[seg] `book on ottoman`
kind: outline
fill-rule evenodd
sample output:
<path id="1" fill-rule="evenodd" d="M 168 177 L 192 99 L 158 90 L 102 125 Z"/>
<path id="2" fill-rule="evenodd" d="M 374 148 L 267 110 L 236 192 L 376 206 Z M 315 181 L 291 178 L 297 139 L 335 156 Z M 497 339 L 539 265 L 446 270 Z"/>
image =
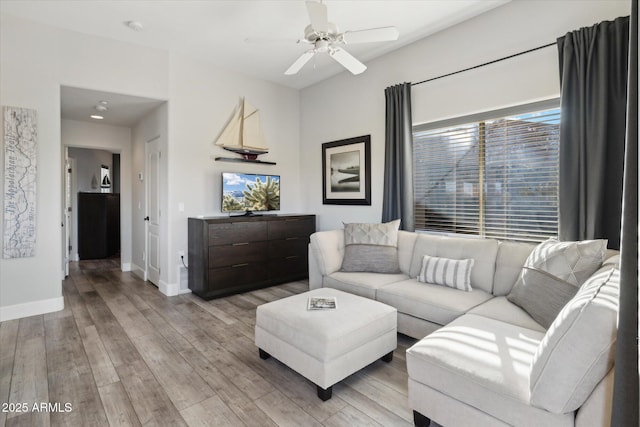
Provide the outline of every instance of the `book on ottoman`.
<path id="1" fill-rule="evenodd" d="M 337 299 L 334 297 L 309 297 L 308 299 L 307 310 L 311 310 L 337 309 Z"/>

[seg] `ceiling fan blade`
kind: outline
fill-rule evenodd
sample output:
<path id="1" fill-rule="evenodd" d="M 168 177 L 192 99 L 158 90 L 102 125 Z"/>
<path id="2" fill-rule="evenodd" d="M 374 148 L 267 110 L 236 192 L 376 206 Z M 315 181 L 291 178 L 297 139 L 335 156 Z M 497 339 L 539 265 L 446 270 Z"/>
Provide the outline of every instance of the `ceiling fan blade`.
<path id="1" fill-rule="evenodd" d="M 254 44 L 260 45 L 267 44 L 292 44 L 297 43 L 289 38 L 272 38 L 261 37 L 257 38 L 245 38 L 244 41 L 247 44 L 253 45 Z"/>
<path id="2" fill-rule="evenodd" d="M 341 48 L 337 48 L 329 52 L 330 56 L 339 63 L 355 75 L 359 74 L 365 71 L 367 67 L 354 57 L 350 54 Z"/>
<path id="3" fill-rule="evenodd" d="M 306 4 L 311 26 L 315 31 L 324 33 L 328 32 L 328 24 L 327 9 L 325 4 L 314 1 L 306 1 Z"/>
<path id="4" fill-rule="evenodd" d="M 285 75 L 292 75 L 297 73 L 314 55 L 314 51 L 311 50 L 304 53 L 285 71 Z"/>
<path id="5" fill-rule="evenodd" d="M 398 31 L 396 27 L 391 26 L 389 27 L 385 27 L 369 29 L 357 31 L 348 31 L 344 32 L 344 40 L 346 44 L 377 42 L 397 40 L 399 35 Z"/>

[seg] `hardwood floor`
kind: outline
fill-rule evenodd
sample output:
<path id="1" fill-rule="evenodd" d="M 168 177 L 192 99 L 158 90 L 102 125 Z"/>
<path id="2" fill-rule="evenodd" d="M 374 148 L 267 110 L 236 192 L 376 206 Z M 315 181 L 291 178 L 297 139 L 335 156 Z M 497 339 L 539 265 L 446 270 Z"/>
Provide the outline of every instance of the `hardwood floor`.
<path id="1" fill-rule="evenodd" d="M 405 350 L 416 341 L 400 334 L 392 363 L 378 361 L 334 386 L 333 397 L 325 403 L 317 398 L 315 385 L 273 358 L 261 360 L 254 342 L 255 306 L 308 290 L 307 282 L 296 282 L 205 302 L 192 294 L 173 297 L 165 297 L 153 286 L 129 273 L 120 273 L 118 260 L 73 262 L 71 274 L 63 283 L 65 309 L 59 312 L 0 323 L 0 425 L 13 426 L 139 426 L 143 425 L 192 426 L 412 426 L 412 415 L 407 403 L 407 380 Z"/>

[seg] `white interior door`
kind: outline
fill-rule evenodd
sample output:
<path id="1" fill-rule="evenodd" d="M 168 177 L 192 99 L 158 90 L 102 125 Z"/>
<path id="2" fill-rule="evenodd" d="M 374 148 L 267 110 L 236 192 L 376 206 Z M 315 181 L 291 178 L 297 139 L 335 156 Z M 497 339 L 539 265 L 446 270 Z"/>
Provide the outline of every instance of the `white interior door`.
<path id="1" fill-rule="evenodd" d="M 147 224 L 146 229 L 146 276 L 148 280 L 158 286 L 160 278 L 160 247 L 161 243 L 160 234 L 160 220 L 161 216 L 160 203 L 160 176 L 161 172 L 160 165 L 161 153 L 159 145 L 160 137 L 155 137 L 147 142 L 146 147 L 146 204 L 146 215 L 145 220 Z"/>

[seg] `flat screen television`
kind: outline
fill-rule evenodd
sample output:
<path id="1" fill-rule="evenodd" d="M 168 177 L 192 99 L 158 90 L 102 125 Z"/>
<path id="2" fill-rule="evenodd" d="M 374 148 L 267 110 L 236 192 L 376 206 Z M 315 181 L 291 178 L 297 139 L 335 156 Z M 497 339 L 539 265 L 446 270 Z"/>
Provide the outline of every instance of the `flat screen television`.
<path id="1" fill-rule="evenodd" d="M 222 212 L 244 212 L 248 214 L 255 212 L 272 211 L 280 209 L 280 176 L 276 175 L 268 175 L 224 172 L 222 174 Z"/>

